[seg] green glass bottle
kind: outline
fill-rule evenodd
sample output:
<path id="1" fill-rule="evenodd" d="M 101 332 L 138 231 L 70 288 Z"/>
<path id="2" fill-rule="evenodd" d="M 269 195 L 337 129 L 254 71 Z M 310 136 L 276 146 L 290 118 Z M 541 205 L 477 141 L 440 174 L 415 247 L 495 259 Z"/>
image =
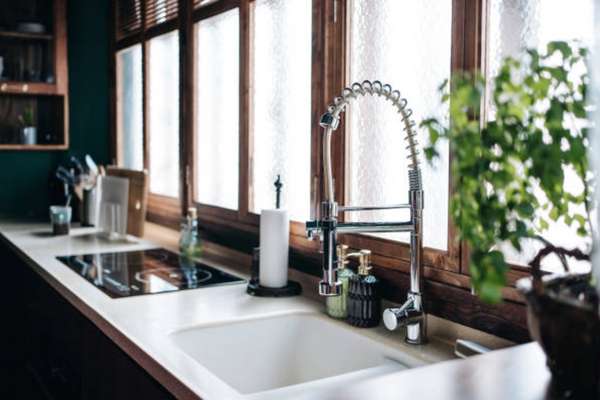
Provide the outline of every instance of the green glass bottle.
<path id="1" fill-rule="evenodd" d="M 346 267 L 347 263 L 348 263 L 347 258 L 348 245 L 338 245 L 337 249 L 338 269 L 338 278 L 342 283 L 342 293 L 338 296 L 327 297 L 326 302 L 327 314 L 333 318 L 344 319 L 347 317 L 347 308 L 348 288 L 349 280 L 354 275 L 353 271 Z"/>
<path id="2" fill-rule="evenodd" d="M 183 222 L 180 236 L 179 245 L 180 254 L 184 258 L 191 260 L 201 256 L 202 250 L 202 245 L 198 233 L 198 228 L 197 209 L 193 207 L 188 209 L 188 214 Z"/>

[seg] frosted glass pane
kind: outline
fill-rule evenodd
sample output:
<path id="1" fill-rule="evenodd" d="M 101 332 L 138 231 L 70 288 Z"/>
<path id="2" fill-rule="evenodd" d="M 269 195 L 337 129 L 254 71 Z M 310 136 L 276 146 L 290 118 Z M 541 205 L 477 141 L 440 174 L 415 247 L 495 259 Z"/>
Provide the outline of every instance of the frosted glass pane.
<path id="1" fill-rule="evenodd" d="M 578 40 L 589 46 L 593 40 L 593 0 L 571 0 L 567 2 L 560 0 L 491 0 L 489 7 L 488 26 L 487 60 L 486 69 L 488 80 L 488 93 L 492 90 L 491 79 L 497 75 L 502 59 L 508 56 L 519 58 L 523 56 L 525 48 L 544 48 L 550 41 L 561 40 L 565 41 Z M 487 107 L 487 118 L 494 118 L 494 111 L 488 102 Z"/>
<path id="2" fill-rule="evenodd" d="M 279 173 L 284 184 L 282 192 L 282 207 L 287 208 L 293 220 L 306 221 L 310 215 L 311 78 L 311 30 L 312 8 L 310 0 L 256 0 L 254 11 L 255 29 L 254 33 L 253 154 L 251 210 L 257 213 L 262 209 L 275 207 L 275 191 L 273 183 Z"/>
<path id="3" fill-rule="evenodd" d="M 225 13 L 200 21 L 196 28 L 197 40 L 197 95 L 196 199 L 202 203 L 232 209 L 238 209 L 239 129 L 239 14 L 237 8 Z"/>
<path id="4" fill-rule="evenodd" d="M 497 75 L 502 59 L 508 56 L 519 58 L 523 57 L 525 48 L 532 47 L 542 49 L 552 40 L 580 40 L 589 47 L 593 42 L 594 30 L 593 19 L 594 7 L 593 0 L 572 0 L 568 2 L 557 0 L 491 0 L 488 19 L 488 33 L 486 74 L 488 81 L 488 99 L 492 98 L 489 94 L 493 89 L 491 80 Z M 591 244 L 591 239 L 580 238 L 576 233 L 576 229 L 568 227 L 563 221 L 553 222 L 548 219 L 551 227 L 542 235 L 555 244 L 568 248 L 579 247 L 587 250 Z M 508 243 L 500 246 L 508 261 L 515 264 L 527 265 L 543 246 L 538 241 L 523 241 L 522 252 L 517 252 Z M 581 193 L 581 185 L 572 171 L 565 171 L 565 190 L 571 193 Z M 542 265 L 545 270 L 554 271 L 563 270 L 559 261 L 555 256 L 550 256 L 543 260 Z M 570 264 L 577 271 L 589 271 L 589 263 L 570 260 Z M 493 120 L 495 114 L 491 103 L 486 102 L 486 117 Z M 541 189 L 536 189 L 536 195 L 542 196 Z M 544 211 L 538 210 L 539 215 L 543 215 Z"/>
<path id="5" fill-rule="evenodd" d="M 137 170 L 143 170 L 143 115 L 142 98 L 143 94 L 142 81 L 142 46 L 138 44 L 117 52 L 116 56 L 117 72 L 117 133 L 120 139 L 121 146 L 119 150 L 120 158 L 119 162 L 122 167 Z"/>
<path id="6" fill-rule="evenodd" d="M 149 70 L 148 83 L 149 95 L 148 99 L 149 105 L 149 138 L 150 192 L 166 196 L 179 197 L 179 56 L 179 49 L 178 32 L 174 31 L 151 39 L 148 44 L 148 62 Z"/>
<path id="7" fill-rule="evenodd" d="M 350 11 L 350 81 L 377 80 L 389 84 L 407 98 L 410 107 L 414 112 L 413 117 L 417 123 L 425 117 L 433 116 L 448 121 L 448 108 L 441 106 L 437 88 L 441 82 L 450 77 L 452 0 L 410 1 L 384 0 L 369 1 L 352 0 Z M 391 204 L 408 201 L 408 175 L 404 135 L 399 116 L 390 105 L 379 98 L 362 98 L 349 107 L 349 122 L 347 186 L 349 203 L 355 205 L 376 205 Z M 447 250 L 448 196 L 448 147 L 445 143 L 440 150 L 442 159 L 433 167 L 422 161 L 425 203 L 424 216 L 424 246 Z M 408 214 L 402 210 L 347 214 L 358 220 L 387 220 L 408 219 Z M 408 234 L 393 234 L 384 236 L 395 240 L 408 241 Z M 418 139 L 421 144 L 427 143 L 426 132 L 419 131 Z"/>

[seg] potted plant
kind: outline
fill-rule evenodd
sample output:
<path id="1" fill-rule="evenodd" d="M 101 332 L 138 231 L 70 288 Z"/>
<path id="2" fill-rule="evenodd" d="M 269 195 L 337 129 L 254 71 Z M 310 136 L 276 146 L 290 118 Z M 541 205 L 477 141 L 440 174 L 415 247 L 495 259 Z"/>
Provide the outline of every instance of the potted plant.
<path id="1" fill-rule="evenodd" d="M 24 109 L 23 113 L 19 116 L 19 120 L 21 124 L 22 128 L 22 143 L 28 145 L 35 145 L 37 142 L 37 129 L 35 125 L 34 126 L 35 121 L 33 107 L 30 106 Z"/>
<path id="2" fill-rule="evenodd" d="M 517 282 L 528 303 L 528 317 L 530 334 L 544 349 L 556 386 L 560 391 L 586 395 L 595 398 L 599 395 L 600 359 L 600 320 L 598 312 L 598 296 L 590 274 L 568 274 L 570 259 L 589 260 L 591 249 L 566 249 L 555 245 L 543 237 L 551 221 L 561 221 L 576 229 L 578 236 L 592 237 L 592 175 L 589 169 L 587 152 L 590 124 L 587 118 L 586 97 L 588 78 L 585 66 L 586 49 L 566 42 L 551 42 L 545 51 L 528 50 L 523 61 L 510 58 L 504 60 L 490 90 L 486 91 L 485 79 L 479 75 L 462 74 L 440 87 L 442 101 L 449 104 L 451 122 L 448 126 L 436 119 L 426 119 L 420 124 L 429 132 L 430 144 L 425 150 L 427 159 L 437 158 L 436 145 L 442 140 L 449 140 L 452 154 L 451 171 L 459 180 L 451 201 L 451 215 L 459 234 L 470 250 L 470 273 L 474 289 L 483 300 L 492 303 L 501 301 L 501 290 L 506 284 L 507 261 L 499 247 L 509 245 L 521 252 L 523 240 L 537 240 L 543 247 L 530 262 L 532 277 Z M 540 261 L 549 254 L 556 254 L 566 272 L 561 275 L 542 276 Z M 482 122 L 479 112 L 485 98 L 496 115 Z M 573 193 L 565 190 L 566 170 L 570 179 L 577 180 L 580 190 Z"/>

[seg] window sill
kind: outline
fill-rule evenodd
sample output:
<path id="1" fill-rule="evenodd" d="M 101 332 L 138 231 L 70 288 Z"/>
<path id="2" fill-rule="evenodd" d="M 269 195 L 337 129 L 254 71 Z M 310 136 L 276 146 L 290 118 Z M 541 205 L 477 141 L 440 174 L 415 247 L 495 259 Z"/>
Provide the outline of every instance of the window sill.
<path id="1" fill-rule="evenodd" d="M 180 226 L 182 213 L 181 204 L 179 199 L 169 197 L 150 193 L 148 197 L 148 203 L 147 220 L 154 223 L 178 230 Z"/>
<path id="2" fill-rule="evenodd" d="M 467 289 L 436 280 L 426 268 L 426 276 L 424 292 L 426 293 L 426 308 L 431 314 L 520 343 L 530 341 L 527 329 L 525 307 L 522 303 L 508 300 L 501 304 L 493 306 L 483 303 Z M 201 221 L 201 234 L 206 244 L 207 253 L 225 264 L 248 270 L 251 262 L 251 249 L 258 244 L 258 228 L 250 228 L 245 232 L 218 224 L 203 217 Z M 317 251 L 308 247 L 295 246 L 293 242 L 298 239 L 292 237 L 292 246 L 290 250 L 290 276 L 294 279 L 303 282 L 316 282 L 316 277 L 321 275 L 320 259 Z M 378 264 L 382 259 L 374 257 L 376 274 L 382 281 L 382 294 L 385 299 L 398 303 L 404 302 L 409 283 L 407 271 Z M 178 246 L 178 231 L 150 223 L 146 227 L 145 238 L 176 250 Z"/>

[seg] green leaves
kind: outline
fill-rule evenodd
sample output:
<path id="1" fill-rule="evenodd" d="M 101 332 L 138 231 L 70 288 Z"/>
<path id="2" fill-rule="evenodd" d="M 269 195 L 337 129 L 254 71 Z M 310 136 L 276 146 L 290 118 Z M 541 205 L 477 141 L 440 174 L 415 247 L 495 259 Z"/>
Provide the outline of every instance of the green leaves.
<path id="1" fill-rule="evenodd" d="M 570 46 L 567 42 L 561 41 L 553 41 L 555 42 L 550 42 L 547 46 L 547 54 L 550 55 L 557 51 L 561 53 L 563 58 L 565 59 L 569 59 L 573 53 L 573 52 Z"/>
<path id="2" fill-rule="evenodd" d="M 465 74 L 453 76 L 452 81 L 443 83 L 439 88 L 442 102 L 449 102 L 450 126 L 446 127 L 436 119 L 426 119 L 420 125 L 428 131 L 430 145 L 424 151 L 430 161 L 439 156 L 435 146 L 442 140 L 449 140 L 453 154 L 451 168 L 452 173 L 459 181 L 451 202 L 451 215 L 458 230 L 460 239 L 466 241 L 471 251 L 470 270 L 474 289 L 486 302 L 500 302 L 507 266 L 503 254 L 497 250 L 499 243 L 509 243 L 520 252 L 522 239 L 536 237 L 549 227 L 548 221 L 536 211 L 540 209 L 548 210 L 548 218 L 562 221 L 577 228 L 579 235 L 590 235 L 589 216 L 575 211 L 584 208 L 589 211 L 590 183 L 586 146 L 589 132 L 585 99 L 588 79 L 584 64 L 587 50 L 564 42 L 551 42 L 544 53 L 531 48 L 524 62 L 509 58 L 505 59 L 493 81 L 493 88 L 489 93 L 495 116 L 482 126 L 480 122 L 480 107 L 486 94 L 484 77 L 477 75 Z M 574 171 L 584 188 L 583 193 L 565 193 L 564 186 L 566 168 Z"/>
<path id="3" fill-rule="evenodd" d="M 501 290 L 506 284 L 505 277 L 507 266 L 502 253 L 496 250 L 488 251 L 473 250 L 471 256 L 471 261 L 470 270 L 474 289 L 484 301 L 491 303 L 496 303 L 501 301 Z"/>

